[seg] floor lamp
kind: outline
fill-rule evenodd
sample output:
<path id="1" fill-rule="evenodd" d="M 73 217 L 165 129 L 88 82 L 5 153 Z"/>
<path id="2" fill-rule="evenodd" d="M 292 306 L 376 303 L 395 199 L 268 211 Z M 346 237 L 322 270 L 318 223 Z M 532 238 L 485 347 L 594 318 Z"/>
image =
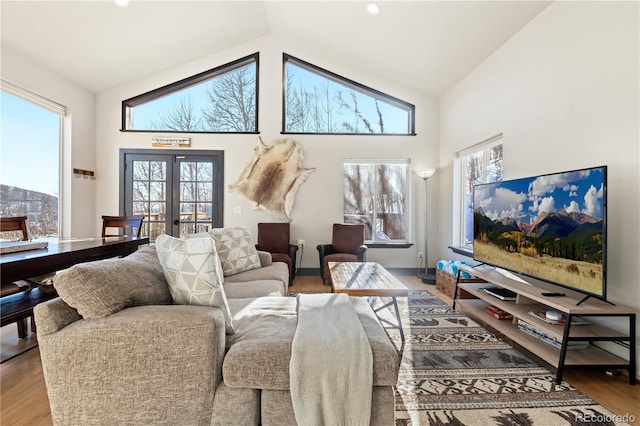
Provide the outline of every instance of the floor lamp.
<path id="1" fill-rule="evenodd" d="M 415 171 L 417 175 L 424 180 L 425 188 L 425 219 L 424 242 L 424 272 L 419 275 L 423 283 L 430 284 L 435 284 L 435 276 L 428 274 L 428 207 L 428 198 L 427 183 L 428 179 L 436 173 L 436 169 L 422 169 Z"/>

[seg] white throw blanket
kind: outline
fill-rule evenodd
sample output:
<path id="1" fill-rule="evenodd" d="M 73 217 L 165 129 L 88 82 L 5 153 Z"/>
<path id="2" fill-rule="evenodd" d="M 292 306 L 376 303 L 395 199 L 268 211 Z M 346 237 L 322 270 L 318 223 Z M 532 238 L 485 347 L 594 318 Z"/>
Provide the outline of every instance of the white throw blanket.
<path id="1" fill-rule="evenodd" d="M 363 327 L 347 295 L 343 294 L 303 294 L 298 296 L 298 322 L 293 341 L 290 365 L 290 389 L 296 422 L 300 425 L 369 425 L 370 421 L 373 375 L 373 359 L 371 349 Z"/>

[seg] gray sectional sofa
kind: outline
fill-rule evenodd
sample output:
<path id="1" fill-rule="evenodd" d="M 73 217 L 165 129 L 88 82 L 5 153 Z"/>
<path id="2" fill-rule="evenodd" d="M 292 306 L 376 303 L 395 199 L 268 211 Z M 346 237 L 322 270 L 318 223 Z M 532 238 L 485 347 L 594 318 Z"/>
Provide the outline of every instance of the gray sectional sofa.
<path id="1" fill-rule="evenodd" d="M 296 327 L 296 297 L 286 297 L 289 274 L 286 265 L 278 262 L 270 264 L 269 255 L 261 254 L 263 267 L 225 278 L 224 288 L 233 317 L 235 334 L 226 335 L 223 314 L 217 307 L 173 305 L 154 248 L 145 248 L 125 258 L 78 265 L 79 271 L 62 276 L 74 290 L 72 297 L 61 297 L 38 306 L 34 309 L 42 362 L 53 421 L 57 425 L 231 425 L 296 425 L 289 388 L 289 364 L 292 341 Z M 371 425 L 390 425 L 394 423 L 394 392 L 398 371 L 397 353 L 366 301 L 352 298 L 352 302 L 370 343 L 373 356 L 373 383 Z"/>

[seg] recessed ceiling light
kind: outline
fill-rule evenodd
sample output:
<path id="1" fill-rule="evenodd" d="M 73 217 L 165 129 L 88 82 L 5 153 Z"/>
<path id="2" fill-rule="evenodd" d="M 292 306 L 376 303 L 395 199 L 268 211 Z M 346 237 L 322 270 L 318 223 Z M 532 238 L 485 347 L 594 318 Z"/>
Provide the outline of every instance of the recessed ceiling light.
<path id="1" fill-rule="evenodd" d="M 123 7 L 128 5 L 129 4 L 129 0 L 114 0 L 117 5 Z"/>
<path id="2" fill-rule="evenodd" d="M 375 15 L 379 13 L 379 7 L 378 5 L 374 3 L 370 3 L 367 7 L 368 12 L 373 15 Z"/>

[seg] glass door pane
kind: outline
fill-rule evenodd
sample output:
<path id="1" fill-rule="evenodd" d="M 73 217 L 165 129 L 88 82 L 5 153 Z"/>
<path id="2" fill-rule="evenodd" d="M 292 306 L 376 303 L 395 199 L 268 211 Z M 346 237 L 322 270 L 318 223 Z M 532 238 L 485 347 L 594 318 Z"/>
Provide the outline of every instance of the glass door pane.
<path id="1" fill-rule="evenodd" d="M 183 237 L 187 234 L 205 232 L 214 227 L 214 222 L 216 207 L 216 197 L 214 197 L 214 190 L 217 186 L 218 166 L 216 162 L 205 158 L 197 158 L 193 156 L 181 156 L 176 158 L 178 163 L 178 176 L 179 192 L 178 196 L 179 208 L 179 223 L 178 236 Z"/>
<path id="2" fill-rule="evenodd" d="M 145 215 L 145 220 L 141 235 L 148 236 L 153 240 L 159 235 L 166 232 L 167 210 L 167 175 L 166 171 L 167 165 L 167 161 L 132 160 L 133 174 L 132 211 L 132 215 Z"/>

